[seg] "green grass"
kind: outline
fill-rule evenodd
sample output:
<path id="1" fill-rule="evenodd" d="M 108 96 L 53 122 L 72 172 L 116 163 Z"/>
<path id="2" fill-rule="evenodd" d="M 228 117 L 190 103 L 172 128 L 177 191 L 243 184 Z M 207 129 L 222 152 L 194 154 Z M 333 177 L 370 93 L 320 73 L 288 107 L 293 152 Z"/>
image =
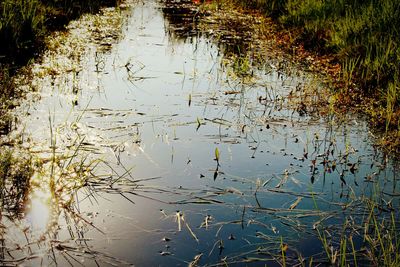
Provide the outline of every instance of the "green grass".
<path id="1" fill-rule="evenodd" d="M 0 41 L 2 45 L 0 47 L 0 64 L 11 63 L 19 65 L 23 64 L 42 48 L 44 38 L 52 30 L 62 28 L 68 21 L 77 17 L 81 14 L 87 12 L 96 12 L 101 6 L 108 5 L 116 5 L 119 0 L 4 0 L 0 2 Z"/>
<path id="2" fill-rule="evenodd" d="M 21 53 L 24 54 L 28 51 L 33 49 L 39 40 L 43 37 L 43 33 L 45 20 L 45 10 L 43 5 L 37 0 L 33 0 L 29 1 L 25 0 L 21 0 L 13 1 L 7 0 L 0 3 L 0 40 L 2 44 L 0 50 L 0 54 L 4 57 L 18 53 L 18 57 L 20 57 Z"/>
<path id="3" fill-rule="evenodd" d="M 348 94 L 349 85 L 353 92 L 361 93 L 365 96 L 372 96 L 376 100 L 370 114 L 373 118 L 373 122 L 383 129 L 399 131 L 400 103 L 400 85 L 399 81 L 400 73 L 400 2 L 391 0 L 376 1 L 372 0 L 264 0 L 250 0 L 244 1 L 232 0 L 246 8 L 255 8 L 262 11 L 268 16 L 272 16 L 284 27 L 290 30 L 295 29 L 302 33 L 296 39 L 304 44 L 306 48 L 315 50 L 319 52 L 333 54 L 342 67 L 341 76 L 344 82 L 339 89 L 340 93 Z"/>

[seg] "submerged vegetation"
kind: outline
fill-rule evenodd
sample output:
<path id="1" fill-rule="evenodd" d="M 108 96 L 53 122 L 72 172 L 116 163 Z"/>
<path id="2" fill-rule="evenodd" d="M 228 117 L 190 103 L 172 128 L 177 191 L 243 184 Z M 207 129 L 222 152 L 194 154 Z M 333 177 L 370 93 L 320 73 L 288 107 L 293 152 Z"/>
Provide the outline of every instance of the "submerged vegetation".
<path id="1" fill-rule="evenodd" d="M 338 90 L 338 105 L 342 104 L 355 106 L 362 104 L 362 111 L 366 112 L 371 118 L 372 123 L 388 133 L 386 145 L 400 146 L 400 32 L 400 2 L 391 0 L 377 1 L 370 0 L 366 1 L 351 0 L 329 1 L 311 0 L 307 1 L 297 0 L 255 0 L 239 1 L 233 0 L 237 4 L 249 8 L 257 8 L 267 15 L 273 17 L 288 29 L 289 48 L 300 44 L 319 53 L 330 54 L 341 66 L 341 70 L 338 74 L 336 86 Z M 391 145 L 388 140 L 395 143 Z"/>

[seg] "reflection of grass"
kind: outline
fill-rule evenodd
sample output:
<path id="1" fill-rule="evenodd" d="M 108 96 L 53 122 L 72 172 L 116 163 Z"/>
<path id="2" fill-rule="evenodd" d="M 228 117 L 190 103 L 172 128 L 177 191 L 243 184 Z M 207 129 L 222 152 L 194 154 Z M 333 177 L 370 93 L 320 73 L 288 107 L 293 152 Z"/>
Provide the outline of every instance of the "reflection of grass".
<path id="1" fill-rule="evenodd" d="M 29 189 L 29 181 L 33 171 L 33 167 L 31 158 L 17 154 L 14 150 L 2 147 L 0 153 L 0 200 L 2 207 L 2 214 L 6 214 L 11 217 L 18 216 L 20 215 L 22 206 L 26 200 Z"/>
<path id="2" fill-rule="evenodd" d="M 68 144 L 68 149 L 61 144 L 56 144 L 55 132 L 49 149 L 45 149 L 35 156 L 26 149 L 19 151 L 16 146 L 12 149 L 2 149 L 0 153 L 0 199 L 2 207 L 1 212 L 3 216 L 0 225 L 5 226 L 1 236 L 5 241 L 2 245 L 2 249 L 8 256 L 0 257 L 0 262 L 4 261 L 14 264 L 29 262 L 32 255 L 39 255 L 45 259 L 45 264 L 66 256 L 76 261 L 76 258 L 86 257 L 101 261 L 104 255 L 86 248 L 88 244 L 73 241 L 77 239 L 84 239 L 84 233 L 92 228 L 104 235 L 104 232 L 91 222 L 89 218 L 80 212 L 77 194 L 79 190 L 84 190 L 87 198 L 95 200 L 94 194 L 98 190 L 104 190 L 124 195 L 123 190 L 133 192 L 138 185 L 133 181 L 129 181 L 122 175 L 114 174 L 110 176 L 109 172 L 114 172 L 110 163 L 106 163 L 89 152 L 85 152 L 83 146 L 85 138 L 78 137 Z M 67 225 L 70 238 L 66 237 L 61 241 L 57 237 L 63 230 L 59 226 L 63 224 Z M 109 256 L 105 256 L 106 260 L 116 260 Z M 27 243 L 21 242 L 21 238 L 26 239 Z M 106 174 L 101 174 L 102 169 Z M 16 256 L 25 255 L 21 258 Z"/>
<path id="3" fill-rule="evenodd" d="M 13 99 L 18 97 L 21 93 L 16 91 L 12 79 L 18 67 L 28 61 L 43 45 L 45 37 L 54 29 L 59 29 L 63 26 L 70 20 L 85 12 L 90 12 L 98 10 L 100 6 L 107 4 L 114 5 L 120 1 L 116 0 L 70 0 L 66 1 L 54 0 L 2 0 L 0 3 L 0 100 L 0 134 L 8 133 L 10 121 L 7 115 L 7 110 L 14 107 L 15 103 Z"/>
<path id="4" fill-rule="evenodd" d="M 7 115 L 7 110 L 11 107 L 12 103 L 10 100 L 14 95 L 15 94 L 10 75 L 9 69 L 5 67 L 4 68 L 0 68 L 0 104 L 1 102 L 0 111 L 0 134 L 6 134 L 9 130 L 9 119 Z"/>
<path id="5" fill-rule="evenodd" d="M 112 167 L 112 162 L 103 162 L 103 156 L 92 152 L 96 144 L 86 141 L 88 133 L 80 131 L 78 124 L 87 108 L 75 117 L 75 121 L 58 124 L 53 116 L 49 117 L 50 127 L 49 136 L 37 136 L 40 143 L 31 143 L 30 139 L 10 141 L 13 146 L 8 153 L 1 148 L 0 166 L 2 215 L 0 224 L 2 228 L 2 250 L 7 255 L 0 256 L 0 263 L 20 264 L 27 263 L 34 265 L 34 257 L 44 258 L 43 266 L 66 257 L 73 261 L 84 258 L 99 260 L 114 261 L 112 257 L 102 255 L 96 251 L 90 250 L 84 236 L 87 231 L 103 232 L 93 223 L 90 216 L 81 212 L 79 205 L 82 200 L 77 197 L 83 195 L 85 199 L 95 200 L 95 192 L 101 190 L 123 195 L 122 189 L 133 193 L 133 189 L 139 187 L 135 181 L 127 180 L 125 176 L 131 174 L 129 169 L 121 176 Z M 119 35 L 121 19 L 119 10 L 105 9 L 101 16 L 85 16 L 79 21 L 72 24 L 80 23 L 81 29 L 89 30 L 84 33 L 71 31 L 67 33 L 54 34 L 54 38 L 45 43 L 49 46 L 49 53 L 42 57 L 42 62 L 34 65 L 32 71 L 28 70 L 21 75 L 10 77 L 9 72 L 4 71 L 7 78 L 0 81 L 8 91 L 3 91 L 2 99 L 12 98 L 14 89 L 37 83 L 39 88 L 46 87 L 48 76 L 56 85 L 61 78 L 72 82 L 74 88 L 65 85 L 53 86 L 69 97 L 77 97 L 79 78 L 76 69 L 80 69 L 82 56 L 88 56 L 83 53 L 89 42 L 96 45 L 100 52 L 105 52 Z M 24 149 L 18 147 L 23 141 Z M 54 4 L 64 4 L 55 0 Z M 83 0 L 84 4 L 92 2 Z M 7 214 L 15 214 L 20 216 L 11 216 Z M 12 87 L 13 81 L 17 88 Z M 1 102 L 6 109 L 5 103 Z"/>

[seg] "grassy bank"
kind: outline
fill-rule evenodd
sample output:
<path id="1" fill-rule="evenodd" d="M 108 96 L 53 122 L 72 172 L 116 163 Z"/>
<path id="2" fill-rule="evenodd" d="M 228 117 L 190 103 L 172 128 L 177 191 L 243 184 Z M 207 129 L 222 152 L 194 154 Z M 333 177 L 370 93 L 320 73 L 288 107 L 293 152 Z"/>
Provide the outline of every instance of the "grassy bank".
<path id="1" fill-rule="evenodd" d="M 20 93 L 15 91 L 12 80 L 13 76 L 17 70 L 37 54 L 44 48 L 44 39 L 52 30 L 60 30 L 71 20 L 76 18 L 84 13 L 98 11 L 100 7 L 107 5 L 117 5 L 120 0 L 1 0 L 0 5 L 0 102 L 0 134 L 6 134 L 10 126 L 10 118 L 7 117 L 7 110 L 13 107 L 15 104 L 13 99 L 19 97 Z"/>
<path id="2" fill-rule="evenodd" d="M 77 17 L 81 14 L 87 12 L 96 12 L 101 6 L 108 5 L 115 5 L 118 0 L 23 0 L 5 0 L 0 2 L 0 41 L 2 45 L 0 47 L 0 63 L 23 64 L 38 51 L 42 47 L 44 38 L 51 30 L 62 28 L 68 21 Z"/>
<path id="3" fill-rule="evenodd" d="M 389 133 L 390 142 L 400 142 L 400 54 L 400 2 L 389 0 L 376 1 L 370 0 L 363 1 L 357 0 L 322 1 L 318 0 L 249 0 L 243 1 L 233 0 L 237 4 L 245 7 L 260 10 L 268 16 L 272 16 L 283 28 L 289 30 L 293 45 L 301 43 L 305 48 L 324 54 L 332 54 L 341 66 L 340 77 L 337 77 L 337 87 L 339 98 L 338 104 L 358 104 L 363 103 L 363 109 L 371 118 L 372 123 L 380 129 Z"/>

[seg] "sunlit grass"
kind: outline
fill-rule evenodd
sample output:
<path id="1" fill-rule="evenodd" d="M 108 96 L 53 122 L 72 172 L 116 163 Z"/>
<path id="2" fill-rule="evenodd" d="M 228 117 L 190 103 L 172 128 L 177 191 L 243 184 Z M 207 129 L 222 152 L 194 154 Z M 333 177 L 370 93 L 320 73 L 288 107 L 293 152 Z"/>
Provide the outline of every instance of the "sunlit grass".
<path id="1" fill-rule="evenodd" d="M 349 94 L 356 92 L 365 97 L 372 98 L 368 108 L 362 110 L 371 117 L 371 122 L 391 135 L 388 138 L 396 145 L 396 137 L 399 133 L 400 88 L 399 84 L 400 70 L 398 62 L 400 55 L 399 49 L 400 37 L 399 31 L 400 25 L 400 2 L 388 0 L 382 1 L 363 1 L 351 0 L 329 1 L 311 0 L 307 1 L 295 0 L 256 0 L 238 1 L 232 0 L 240 5 L 260 10 L 267 15 L 273 17 L 288 30 L 297 32 L 296 39 L 291 43 L 302 42 L 307 48 L 315 50 L 319 53 L 331 53 L 341 65 L 340 77 L 344 81 L 337 86 L 342 100 L 349 101 Z M 352 97 L 350 102 L 360 102 L 364 99 L 359 97 Z"/>

